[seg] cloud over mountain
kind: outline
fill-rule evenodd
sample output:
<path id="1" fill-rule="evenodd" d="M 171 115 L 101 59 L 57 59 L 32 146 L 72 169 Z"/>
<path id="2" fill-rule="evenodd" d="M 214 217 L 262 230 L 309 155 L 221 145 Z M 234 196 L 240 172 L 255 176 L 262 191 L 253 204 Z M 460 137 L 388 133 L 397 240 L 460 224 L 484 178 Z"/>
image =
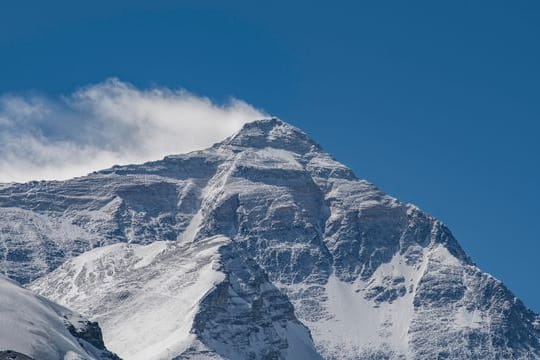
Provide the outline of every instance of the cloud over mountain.
<path id="1" fill-rule="evenodd" d="M 139 162 L 160 158 L 167 154 L 181 153 L 206 147 L 238 130 L 244 123 L 267 116 L 264 112 L 240 100 L 232 99 L 224 104 L 218 104 L 205 97 L 197 96 L 186 91 L 155 87 L 148 89 L 140 89 L 117 79 L 109 79 L 101 83 L 84 87 L 67 96 L 51 97 L 36 95 L 4 95 L 0 97 L 0 182 L 52 179 L 64 179 L 85 174 L 91 171 L 119 164 Z"/>

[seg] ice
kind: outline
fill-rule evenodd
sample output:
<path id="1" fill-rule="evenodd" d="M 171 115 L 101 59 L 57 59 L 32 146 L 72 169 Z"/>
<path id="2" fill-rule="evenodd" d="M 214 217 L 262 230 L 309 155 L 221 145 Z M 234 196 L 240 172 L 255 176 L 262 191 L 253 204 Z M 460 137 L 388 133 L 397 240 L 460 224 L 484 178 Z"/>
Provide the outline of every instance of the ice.
<path id="1" fill-rule="evenodd" d="M 0 350 L 12 350 L 40 360 L 76 359 L 106 359 L 105 354 L 101 355 L 102 351 L 87 343 L 85 347 L 81 347 L 81 340 L 72 335 L 67 328 L 67 324 L 77 325 L 82 318 L 77 314 L 30 292 L 12 281 L 0 275 Z"/>

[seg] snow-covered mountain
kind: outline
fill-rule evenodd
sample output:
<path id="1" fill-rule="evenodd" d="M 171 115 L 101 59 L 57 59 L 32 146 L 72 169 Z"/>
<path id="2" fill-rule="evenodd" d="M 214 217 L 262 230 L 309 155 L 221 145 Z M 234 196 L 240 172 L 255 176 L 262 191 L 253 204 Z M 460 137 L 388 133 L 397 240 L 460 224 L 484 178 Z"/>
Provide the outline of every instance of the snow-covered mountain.
<path id="1" fill-rule="evenodd" d="M 170 359 L 181 354 L 187 357 L 203 354 L 207 357 L 223 357 L 236 359 L 263 358 L 318 359 L 317 354 L 307 328 L 295 318 L 292 305 L 280 291 L 270 283 L 262 270 L 226 237 L 216 236 L 194 242 L 155 242 L 149 245 L 117 244 L 95 249 L 69 261 L 56 271 L 32 284 L 32 288 L 61 302 L 77 304 L 77 308 L 84 309 L 103 327 L 108 346 L 126 359 Z"/>
<path id="2" fill-rule="evenodd" d="M 13 281 L 0 275 L 0 359 L 71 360 L 114 360 L 119 358 L 107 351 L 103 343 L 100 329 L 96 323 L 88 321 L 76 313 L 56 304 L 21 287 Z"/>
<path id="3" fill-rule="evenodd" d="M 400 203 L 354 175 L 352 171 L 335 160 L 303 132 L 279 120 L 271 119 L 246 124 L 241 131 L 211 148 L 140 165 L 119 166 L 69 181 L 3 185 L 0 190 L 0 267 L 7 276 L 27 284 L 32 289 L 101 323 L 106 345 L 125 359 L 214 358 L 249 359 L 253 358 L 402 359 L 540 359 L 540 320 L 498 280 L 478 270 L 443 224 L 412 205 Z"/>

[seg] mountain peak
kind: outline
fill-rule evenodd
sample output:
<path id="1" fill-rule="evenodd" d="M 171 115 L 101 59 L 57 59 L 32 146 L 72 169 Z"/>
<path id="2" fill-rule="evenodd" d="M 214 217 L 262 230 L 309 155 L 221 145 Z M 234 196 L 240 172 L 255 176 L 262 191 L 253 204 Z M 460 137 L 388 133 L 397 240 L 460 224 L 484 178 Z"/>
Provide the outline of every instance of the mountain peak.
<path id="1" fill-rule="evenodd" d="M 301 130 L 275 117 L 258 120 L 246 124 L 238 132 L 221 143 L 217 144 L 219 146 L 230 146 L 234 148 L 259 148 L 270 147 L 282 149 L 302 154 L 317 150 L 321 150 L 321 147 L 305 133 Z"/>
<path id="2" fill-rule="evenodd" d="M 139 165 L 120 166 L 94 175 L 67 181 L 23 184 L 0 188 L 0 267 L 8 276 L 23 281 L 31 289 L 75 311 L 83 312 L 102 325 L 104 342 L 122 357 L 153 360 L 165 358 L 229 358 L 332 359 L 528 359 L 540 359 L 540 320 L 499 281 L 481 271 L 467 257 L 447 227 L 415 207 L 401 203 L 353 175 L 351 170 L 333 159 L 302 131 L 274 117 L 246 124 L 238 133 L 206 150 Z M 0 349 L 3 331 L 0 317 Z"/>

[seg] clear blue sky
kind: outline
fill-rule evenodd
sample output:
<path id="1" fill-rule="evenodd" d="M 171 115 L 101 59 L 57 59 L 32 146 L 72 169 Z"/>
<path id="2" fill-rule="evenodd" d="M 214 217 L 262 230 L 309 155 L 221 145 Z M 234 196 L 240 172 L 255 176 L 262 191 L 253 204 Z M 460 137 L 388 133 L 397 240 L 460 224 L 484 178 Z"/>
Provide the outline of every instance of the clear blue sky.
<path id="1" fill-rule="evenodd" d="M 539 261 L 540 247 L 540 2 L 536 1 L 369 1 L 331 2 L 293 1 L 238 2 L 176 1 L 17 1 L 4 1 L 0 6 L 0 93 L 36 91 L 52 94 L 70 93 L 77 88 L 113 76 L 141 87 L 157 85 L 186 89 L 222 101 L 231 96 L 239 97 L 307 131 L 338 159 L 353 168 L 357 174 L 404 201 L 414 203 L 446 222 L 477 264 L 503 281 L 534 310 L 540 311 Z"/>

